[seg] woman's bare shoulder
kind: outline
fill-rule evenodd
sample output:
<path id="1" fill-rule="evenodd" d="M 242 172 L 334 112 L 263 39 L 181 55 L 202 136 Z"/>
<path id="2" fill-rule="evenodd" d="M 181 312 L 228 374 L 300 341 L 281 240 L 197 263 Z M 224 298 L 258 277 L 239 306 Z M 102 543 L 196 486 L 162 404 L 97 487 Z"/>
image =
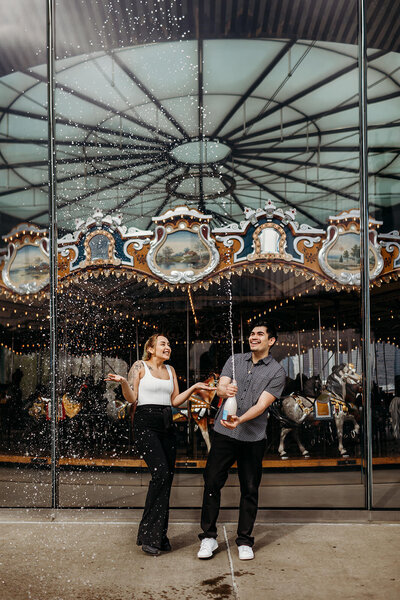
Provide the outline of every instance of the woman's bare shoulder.
<path id="1" fill-rule="evenodd" d="M 144 371 L 144 361 L 142 360 L 138 360 L 134 362 L 130 369 L 129 374 L 130 375 L 134 375 L 141 372 L 143 369 Z"/>

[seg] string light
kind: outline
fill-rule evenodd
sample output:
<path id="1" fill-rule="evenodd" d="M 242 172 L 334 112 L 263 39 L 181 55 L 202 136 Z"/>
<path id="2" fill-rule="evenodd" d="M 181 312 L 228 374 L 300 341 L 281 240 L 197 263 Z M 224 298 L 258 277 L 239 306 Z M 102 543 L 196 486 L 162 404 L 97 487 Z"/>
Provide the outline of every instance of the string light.
<path id="1" fill-rule="evenodd" d="M 188 289 L 188 295 L 191 308 L 193 314 L 194 320 L 196 326 L 198 325 L 198 321 L 195 310 L 191 292 L 191 288 L 189 284 Z"/>

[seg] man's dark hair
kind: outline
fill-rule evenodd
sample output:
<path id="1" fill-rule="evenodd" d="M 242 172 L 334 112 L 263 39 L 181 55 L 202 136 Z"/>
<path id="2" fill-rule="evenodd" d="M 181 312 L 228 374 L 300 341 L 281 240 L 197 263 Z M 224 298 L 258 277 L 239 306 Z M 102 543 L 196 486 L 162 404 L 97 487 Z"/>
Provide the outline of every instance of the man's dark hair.
<path id="1" fill-rule="evenodd" d="M 274 337 L 277 341 L 278 337 L 276 328 L 274 324 L 266 320 L 258 320 L 260 321 L 256 321 L 251 327 L 250 331 L 256 327 L 265 327 L 269 336 L 270 337 Z"/>

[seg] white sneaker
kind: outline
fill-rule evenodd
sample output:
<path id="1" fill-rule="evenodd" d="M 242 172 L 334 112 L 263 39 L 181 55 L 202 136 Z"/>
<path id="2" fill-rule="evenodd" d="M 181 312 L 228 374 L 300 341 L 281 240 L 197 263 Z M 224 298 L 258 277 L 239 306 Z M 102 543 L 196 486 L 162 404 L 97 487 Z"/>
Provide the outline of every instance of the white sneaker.
<path id="1" fill-rule="evenodd" d="M 239 559 L 242 560 L 250 560 L 254 558 L 254 553 L 251 547 L 246 545 L 240 545 L 242 546 L 238 546 Z"/>
<path id="2" fill-rule="evenodd" d="M 200 548 L 197 555 L 198 558 L 203 559 L 209 558 L 213 556 L 213 552 L 218 548 L 218 544 L 215 538 L 205 538 L 203 539 L 202 539 Z"/>

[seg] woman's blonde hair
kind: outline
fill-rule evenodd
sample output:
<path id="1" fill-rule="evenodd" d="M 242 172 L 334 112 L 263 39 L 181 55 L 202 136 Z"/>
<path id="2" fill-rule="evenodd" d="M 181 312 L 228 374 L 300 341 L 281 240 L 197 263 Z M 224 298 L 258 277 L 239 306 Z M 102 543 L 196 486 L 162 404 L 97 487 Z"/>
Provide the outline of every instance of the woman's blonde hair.
<path id="1" fill-rule="evenodd" d="M 156 345 L 157 341 L 157 338 L 163 334 L 156 333 L 151 336 L 148 339 L 145 343 L 142 358 L 142 360 L 148 361 L 151 357 L 151 353 L 149 352 L 149 348 L 150 348 L 154 349 Z"/>

